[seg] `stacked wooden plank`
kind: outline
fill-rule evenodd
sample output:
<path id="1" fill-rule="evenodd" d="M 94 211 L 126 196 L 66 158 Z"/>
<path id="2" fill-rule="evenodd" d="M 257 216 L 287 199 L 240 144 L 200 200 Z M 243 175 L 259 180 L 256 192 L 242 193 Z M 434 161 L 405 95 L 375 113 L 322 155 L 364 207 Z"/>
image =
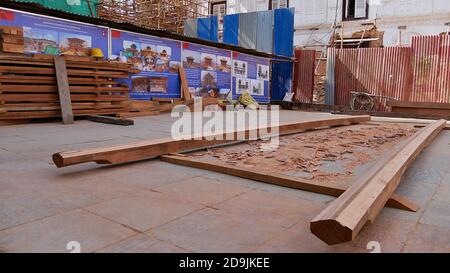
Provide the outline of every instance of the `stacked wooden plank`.
<path id="1" fill-rule="evenodd" d="M 61 114 L 56 76 L 53 56 L 42 55 L 26 56 L 0 55 L 0 121 L 60 117 Z M 113 63 L 102 61 L 96 61 L 90 58 L 65 56 L 73 112 L 73 116 L 80 116 L 98 114 L 115 114 L 130 111 L 130 102 L 128 96 L 129 88 L 125 85 L 116 83 L 114 79 L 127 79 L 130 73 L 138 73 L 129 64 Z"/>
<path id="2" fill-rule="evenodd" d="M 153 102 L 156 102 L 158 105 L 158 109 L 161 113 L 170 112 L 172 111 L 173 107 L 177 106 L 175 105 L 180 105 L 185 103 L 185 101 L 184 99 L 174 98 L 176 99 L 162 98 L 153 98 Z"/>
<path id="3" fill-rule="evenodd" d="M 160 114 L 159 107 L 159 103 L 156 101 L 147 101 L 137 100 L 134 100 L 130 101 L 130 107 L 129 112 L 118 113 L 116 117 L 123 118 L 127 118 L 138 117 L 156 115 Z"/>
<path id="4" fill-rule="evenodd" d="M 12 53 L 23 53 L 24 51 L 24 44 L 23 29 L 19 27 L 0 26 L 0 50 L 1 52 Z"/>
<path id="5" fill-rule="evenodd" d="M 440 119 L 444 119 L 449 120 L 450 118 L 450 103 L 444 103 L 422 102 L 395 101 L 388 101 L 387 105 L 391 107 L 391 111 L 394 113 L 400 113 L 406 116 L 413 115 L 424 118 Z"/>

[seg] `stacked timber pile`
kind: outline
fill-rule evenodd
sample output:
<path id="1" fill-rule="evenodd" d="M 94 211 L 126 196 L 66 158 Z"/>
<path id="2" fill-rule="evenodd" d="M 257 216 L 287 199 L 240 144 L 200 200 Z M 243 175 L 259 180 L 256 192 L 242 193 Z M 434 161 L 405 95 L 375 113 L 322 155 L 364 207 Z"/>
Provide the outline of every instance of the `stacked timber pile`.
<path id="1" fill-rule="evenodd" d="M 0 26 L 0 51 L 8 53 L 23 53 L 24 51 L 24 44 L 23 29 L 18 27 L 17 27 Z"/>
<path id="2" fill-rule="evenodd" d="M 123 118 L 128 118 L 148 116 L 158 115 L 164 113 L 171 112 L 173 107 L 184 103 L 183 99 L 177 98 L 172 99 L 164 98 L 153 98 L 152 101 L 136 100 L 132 100 L 129 112 L 125 113 L 118 113 L 116 117 Z"/>
<path id="3" fill-rule="evenodd" d="M 177 99 L 155 98 L 154 98 L 153 101 L 154 102 L 158 105 L 158 109 L 161 113 L 170 112 L 174 106 L 182 104 L 185 102 L 183 99 L 175 98 Z"/>
<path id="4" fill-rule="evenodd" d="M 443 119 L 450 120 L 450 103 L 421 102 L 399 101 L 388 101 L 387 104 L 391 109 L 392 113 L 400 114 L 406 117 L 410 117 L 438 119 Z"/>
<path id="5" fill-rule="evenodd" d="M 44 55 L 27 56 L 21 55 L 0 55 L 0 122 L 6 123 L 14 121 L 26 121 L 30 119 L 61 117 L 57 80 L 54 60 L 54 56 Z M 73 113 L 74 116 L 115 114 L 130 111 L 130 102 L 128 97 L 129 87 L 122 84 L 118 84 L 113 79 L 129 79 L 129 73 L 138 73 L 129 64 L 113 63 L 105 61 L 97 61 L 88 57 L 78 57 L 66 56 L 65 61 Z"/>
<path id="6" fill-rule="evenodd" d="M 130 103 L 130 107 L 129 112 L 124 112 L 116 114 L 118 118 L 125 118 L 140 117 L 145 116 L 158 115 L 160 114 L 158 102 L 152 101 L 132 100 Z"/>

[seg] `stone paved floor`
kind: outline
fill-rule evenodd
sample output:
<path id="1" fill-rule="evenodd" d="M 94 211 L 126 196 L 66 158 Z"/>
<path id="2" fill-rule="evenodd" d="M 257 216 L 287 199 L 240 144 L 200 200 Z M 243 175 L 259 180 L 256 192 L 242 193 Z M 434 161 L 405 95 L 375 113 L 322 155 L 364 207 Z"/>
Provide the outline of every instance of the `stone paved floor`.
<path id="1" fill-rule="evenodd" d="M 331 247 L 323 243 L 309 232 L 309 221 L 326 206 L 332 197 L 257 182 L 216 173 L 169 164 L 156 159 L 114 166 L 100 166 L 93 163 L 58 169 L 51 162 L 53 152 L 113 144 L 169 136 L 172 118 L 167 114 L 157 116 L 137 118 L 135 126 L 126 127 L 82 121 L 66 126 L 56 123 L 31 124 L 0 127 L 0 252 L 68 252 L 65 247 L 69 241 L 79 241 L 83 252 L 368 252 L 366 246 L 369 241 L 379 241 L 383 252 L 450 252 L 450 131 L 443 131 L 438 137 L 419 157 L 406 174 L 397 192 L 406 196 L 421 206 L 420 212 L 414 213 L 385 208 L 375 222 L 366 227 L 354 242 Z M 330 114 L 281 111 L 281 121 L 287 121 L 326 118 Z"/>

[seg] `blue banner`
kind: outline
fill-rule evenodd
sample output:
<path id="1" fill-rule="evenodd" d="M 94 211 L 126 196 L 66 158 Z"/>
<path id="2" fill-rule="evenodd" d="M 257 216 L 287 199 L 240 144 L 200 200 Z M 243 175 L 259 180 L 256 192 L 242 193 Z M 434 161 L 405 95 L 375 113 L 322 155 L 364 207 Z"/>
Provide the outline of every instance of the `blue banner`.
<path id="1" fill-rule="evenodd" d="M 7 26 L 22 27 L 24 34 L 24 49 L 26 53 L 39 53 L 56 55 L 63 53 L 67 55 L 89 56 L 92 48 L 98 48 L 102 50 L 105 56 L 108 54 L 108 28 L 80 23 L 49 17 L 4 9 L 0 9 L 0 25 Z"/>
<path id="2" fill-rule="evenodd" d="M 112 30 L 111 33 L 111 59 L 118 59 L 134 64 L 134 66 L 143 72 L 132 76 L 131 79 L 125 80 L 129 85 L 131 89 L 130 95 L 131 99 L 148 100 L 153 97 L 164 98 L 181 98 L 181 93 L 180 80 L 178 72 L 181 58 L 181 42 L 173 40 L 146 35 L 116 30 Z"/>
<path id="3" fill-rule="evenodd" d="M 233 52 L 233 63 L 232 67 L 233 73 L 233 99 L 237 99 L 244 91 L 248 91 L 251 96 L 258 102 L 263 103 L 268 103 L 270 99 L 269 98 L 269 59 L 261 57 L 258 57 L 236 52 Z"/>
<path id="4" fill-rule="evenodd" d="M 231 51 L 184 42 L 183 44 L 182 63 L 185 70 L 190 92 L 193 96 L 200 97 L 217 97 L 225 98 L 231 91 Z"/>

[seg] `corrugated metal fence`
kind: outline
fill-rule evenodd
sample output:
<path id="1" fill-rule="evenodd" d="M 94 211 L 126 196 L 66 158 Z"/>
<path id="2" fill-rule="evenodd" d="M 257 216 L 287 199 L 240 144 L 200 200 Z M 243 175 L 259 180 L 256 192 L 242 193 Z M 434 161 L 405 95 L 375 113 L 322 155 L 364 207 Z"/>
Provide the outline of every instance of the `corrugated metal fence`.
<path id="1" fill-rule="evenodd" d="M 315 58 L 316 50 L 302 50 L 296 49 L 295 52 L 294 78 L 293 84 L 294 100 L 299 102 L 308 103 L 312 103 L 313 98 L 314 82 Z"/>
<path id="2" fill-rule="evenodd" d="M 411 47 L 397 47 L 354 49 L 337 49 L 335 55 L 334 77 L 335 82 L 334 99 L 336 105 L 349 105 L 351 97 L 351 91 L 364 91 L 377 96 L 393 98 L 397 100 L 419 102 L 437 102 L 450 103 L 450 35 L 443 36 L 418 36 L 413 38 Z M 386 104 L 387 98 L 378 98 L 375 110 L 388 111 Z"/>
<path id="3" fill-rule="evenodd" d="M 444 36 L 433 36 L 413 37 L 412 41 L 413 59 L 413 86 L 412 91 L 408 99 L 411 101 L 424 102 L 435 102 L 450 103 L 450 35 L 446 35 Z"/>

